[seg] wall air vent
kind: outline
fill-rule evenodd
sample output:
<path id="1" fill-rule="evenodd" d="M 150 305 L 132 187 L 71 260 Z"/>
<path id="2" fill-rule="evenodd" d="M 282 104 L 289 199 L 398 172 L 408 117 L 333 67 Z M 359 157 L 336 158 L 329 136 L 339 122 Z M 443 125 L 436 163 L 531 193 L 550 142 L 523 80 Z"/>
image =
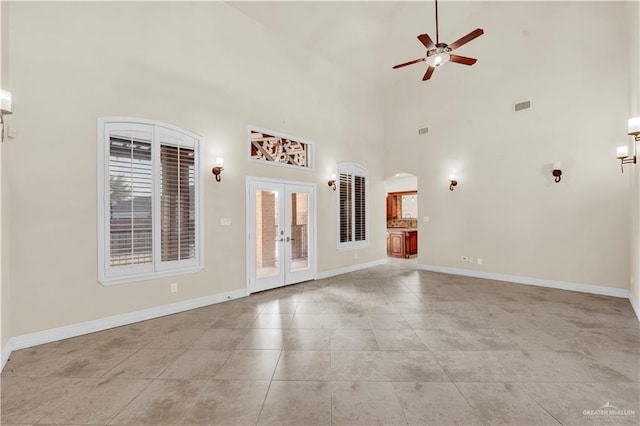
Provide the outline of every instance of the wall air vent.
<path id="1" fill-rule="evenodd" d="M 517 112 L 518 111 L 519 111 L 531 108 L 531 101 L 529 100 L 530 101 L 526 101 L 515 104 L 514 110 Z"/>
<path id="2" fill-rule="evenodd" d="M 418 134 L 421 135 L 425 134 L 429 132 L 429 128 L 427 127 L 422 128 L 418 129 Z"/>

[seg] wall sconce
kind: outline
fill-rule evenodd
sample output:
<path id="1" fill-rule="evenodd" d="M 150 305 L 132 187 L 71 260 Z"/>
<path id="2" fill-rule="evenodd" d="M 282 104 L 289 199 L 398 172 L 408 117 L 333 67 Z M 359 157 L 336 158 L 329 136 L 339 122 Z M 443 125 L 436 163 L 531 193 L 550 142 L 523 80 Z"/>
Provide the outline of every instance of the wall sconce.
<path id="1" fill-rule="evenodd" d="M 1 136 L 0 138 L 3 143 L 4 139 L 4 115 L 12 115 L 12 96 L 10 92 L 5 90 L 0 90 L 0 114 Z"/>
<path id="2" fill-rule="evenodd" d="M 455 186 L 457 186 L 458 182 L 457 182 L 455 174 L 450 174 L 449 178 L 450 182 L 449 189 L 451 191 L 453 191 Z"/>
<path id="3" fill-rule="evenodd" d="M 332 188 L 335 192 L 336 188 L 336 174 L 331 174 L 331 178 L 328 182 L 328 186 Z"/>
<path id="4" fill-rule="evenodd" d="M 558 183 L 561 181 L 561 177 L 562 173 L 561 168 L 561 162 L 554 162 L 553 165 L 552 175 L 555 177 L 555 182 Z"/>
<path id="5" fill-rule="evenodd" d="M 213 173 L 217 182 L 221 182 L 221 174 L 224 169 L 223 167 L 224 159 L 221 157 L 217 157 L 216 160 L 216 166 L 212 168 L 212 173 Z"/>
<path id="6" fill-rule="evenodd" d="M 634 155 L 632 156 L 629 155 L 627 146 L 621 146 L 617 148 L 616 156 L 621 162 L 621 172 L 624 173 L 624 164 L 637 164 L 637 143 L 640 142 L 640 115 L 639 117 L 635 117 L 628 120 L 628 135 L 633 136 L 634 140 Z"/>

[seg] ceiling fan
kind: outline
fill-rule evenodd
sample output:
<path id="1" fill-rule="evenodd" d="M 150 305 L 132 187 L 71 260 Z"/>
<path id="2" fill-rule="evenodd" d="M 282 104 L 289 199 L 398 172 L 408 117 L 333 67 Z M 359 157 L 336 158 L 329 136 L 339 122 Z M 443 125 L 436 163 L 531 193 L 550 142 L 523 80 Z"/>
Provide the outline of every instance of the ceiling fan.
<path id="1" fill-rule="evenodd" d="M 483 29 L 478 28 L 454 42 L 450 44 L 440 43 L 439 39 L 438 16 L 438 2 L 435 0 L 436 39 L 435 44 L 428 34 L 424 34 L 418 35 L 418 39 L 427 49 L 427 53 L 425 57 L 414 60 L 394 66 L 393 69 L 395 69 L 421 62 L 427 62 L 428 67 L 422 81 L 430 79 L 436 68 L 449 61 L 470 66 L 476 63 L 477 59 L 468 57 L 451 54 L 451 52 L 478 37 L 484 33 Z"/>

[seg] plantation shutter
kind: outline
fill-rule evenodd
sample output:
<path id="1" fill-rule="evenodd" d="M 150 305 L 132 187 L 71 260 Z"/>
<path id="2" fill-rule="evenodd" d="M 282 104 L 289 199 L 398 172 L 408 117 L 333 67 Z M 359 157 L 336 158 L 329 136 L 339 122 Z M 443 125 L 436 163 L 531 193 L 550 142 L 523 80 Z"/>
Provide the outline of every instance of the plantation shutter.
<path id="1" fill-rule="evenodd" d="M 198 271 L 202 268 L 201 226 L 202 210 L 199 165 L 199 137 L 189 131 L 150 120 L 114 117 L 98 119 L 98 194 L 99 227 L 98 240 L 98 278 L 101 283 L 109 285 L 138 280 Z"/>
<path id="2" fill-rule="evenodd" d="M 195 258 L 196 231 L 195 226 L 195 150 L 189 147 L 168 145 L 163 144 L 160 148 L 160 187 L 161 261 L 165 262 L 185 260 Z"/>
<path id="3" fill-rule="evenodd" d="M 353 225 L 352 221 L 353 217 L 352 206 L 352 176 L 347 173 L 339 173 L 339 243 L 346 243 L 352 241 L 352 235 Z"/>
<path id="4" fill-rule="evenodd" d="M 109 190 L 109 266 L 119 266 L 149 264 L 153 263 L 152 210 L 152 183 L 153 179 L 152 166 L 151 133 L 147 132 L 112 132 L 109 137 L 109 158 L 108 162 Z"/>
<path id="5" fill-rule="evenodd" d="M 366 177 L 357 175 L 353 177 L 355 182 L 354 187 L 354 217 L 355 241 L 366 241 Z"/>
<path id="6" fill-rule="evenodd" d="M 365 169 L 353 163 L 340 163 L 337 168 L 338 182 L 338 249 L 349 249 L 367 246 L 367 189 L 368 191 L 367 173 Z"/>

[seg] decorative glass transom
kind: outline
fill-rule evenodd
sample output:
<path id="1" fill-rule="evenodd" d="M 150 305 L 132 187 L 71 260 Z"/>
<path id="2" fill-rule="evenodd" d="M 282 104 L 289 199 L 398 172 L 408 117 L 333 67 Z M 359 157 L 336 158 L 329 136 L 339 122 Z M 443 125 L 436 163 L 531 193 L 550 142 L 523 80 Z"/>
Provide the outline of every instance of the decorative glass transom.
<path id="1" fill-rule="evenodd" d="M 306 168 L 310 167 L 310 144 L 291 139 L 290 137 L 286 137 L 273 135 L 260 130 L 251 129 L 250 134 L 250 158 L 253 160 L 269 162 L 298 167 Z"/>

